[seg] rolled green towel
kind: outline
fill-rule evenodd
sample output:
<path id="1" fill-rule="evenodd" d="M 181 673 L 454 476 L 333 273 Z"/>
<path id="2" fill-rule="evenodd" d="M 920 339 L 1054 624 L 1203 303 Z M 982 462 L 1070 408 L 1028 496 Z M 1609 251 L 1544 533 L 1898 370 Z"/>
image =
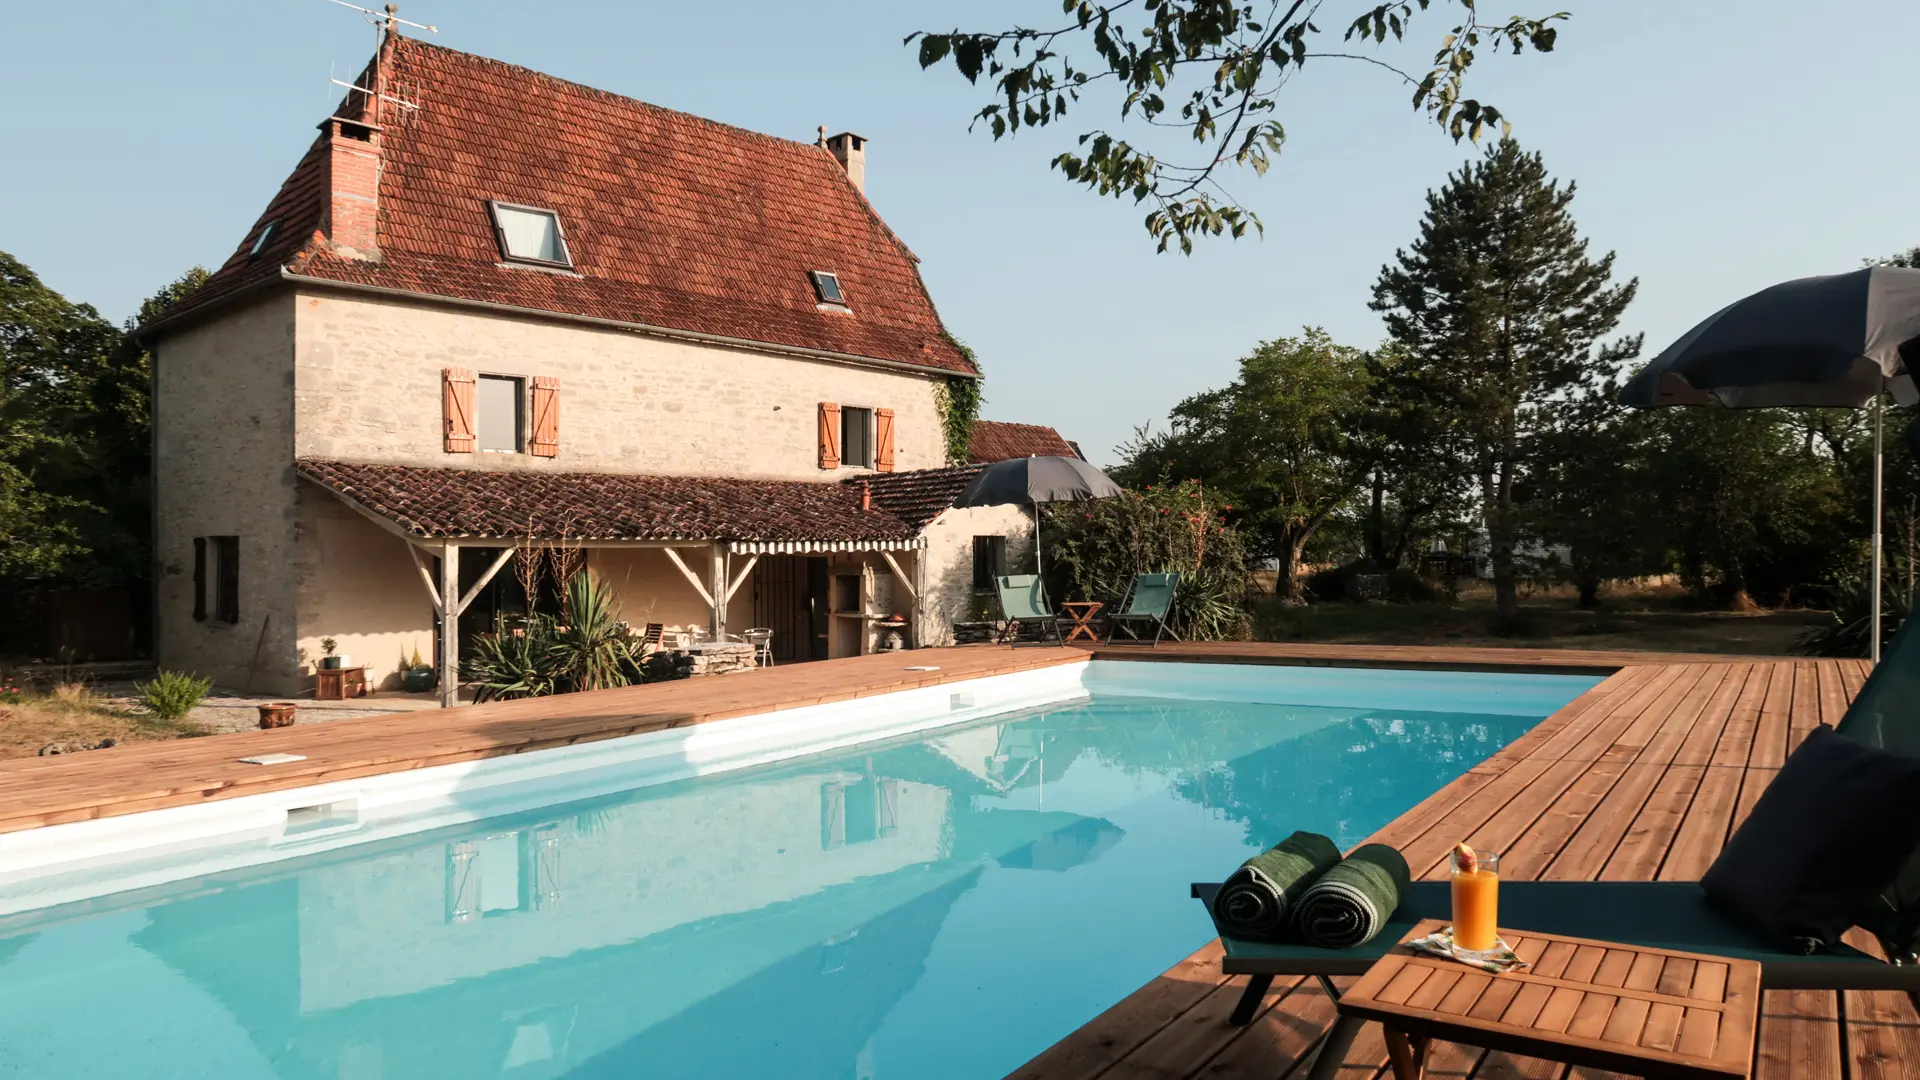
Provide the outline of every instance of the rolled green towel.
<path id="1" fill-rule="evenodd" d="M 1297 934 L 1308 944 L 1331 949 L 1356 948 L 1375 937 L 1393 914 L 1410 884 L 1410 870 L 1404 857 L 1391 846 L 1370 843 L 1359 848 L 1333 868 L 1326 871 L 1294 903 Z"/>
<path id="2" fill-rule="evenodd" d="M 1298 830 L 1273 848 L 1246 861 L 1223 885 L 1215 899 L 1213 911 L 1218 929 L 1227 936 L 1248 940 L 1278 940 L 1287 928 L 1290 903 L 1314 880 L 1341 861 L 1339 849 L 1327 836 Z"/>

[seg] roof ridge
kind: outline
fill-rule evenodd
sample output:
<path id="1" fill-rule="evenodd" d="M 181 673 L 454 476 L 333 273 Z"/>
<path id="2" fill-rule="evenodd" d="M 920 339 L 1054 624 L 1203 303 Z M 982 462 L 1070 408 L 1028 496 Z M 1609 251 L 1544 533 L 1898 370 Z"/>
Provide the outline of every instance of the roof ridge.
<path id="1" fill-rule="evenodd" d="M 794 147 L 825 150 L 815 143 L 787 138 L 716 120 L 539 71 L 526 66 L 410 37 L 400 37 L 398 46 L 399 50 L 418 49 L 447 54 L 484 65 L 502 69 L 514 76 L 528 76 L 569 89 L 687 119 L 706 126 Z"/>

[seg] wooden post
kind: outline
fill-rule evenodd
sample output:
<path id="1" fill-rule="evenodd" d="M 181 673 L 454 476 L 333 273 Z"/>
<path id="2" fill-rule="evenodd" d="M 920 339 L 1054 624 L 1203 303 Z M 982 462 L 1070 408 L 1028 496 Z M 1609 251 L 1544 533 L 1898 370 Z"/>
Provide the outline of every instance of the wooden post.
<path id="1" fill-rule="evenodd" d="M 725 640 L 726 626 L 726 609 L 729 597 L 727 572 L 724 543 L 716 542 L 711 546 L 709 574 L 710 585 L 707 591 L 710 598 L 712 616 L 711 621 L 712 641 L 719 642 Z"/>
<path id="2" fill-rule="evenodd" d="M 439 687 L 441 707 L 454 707 L 458 702 L 458 691 L 459 549 L 456 544 L 449 542 L 441 545 L 438 594 L 441 646 L 439 661 Z"/>

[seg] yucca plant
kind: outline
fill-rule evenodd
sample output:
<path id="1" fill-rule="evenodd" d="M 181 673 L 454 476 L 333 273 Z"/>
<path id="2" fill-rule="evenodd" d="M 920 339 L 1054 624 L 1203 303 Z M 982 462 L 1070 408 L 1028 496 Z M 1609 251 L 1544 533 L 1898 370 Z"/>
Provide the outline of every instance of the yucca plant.
<path id="1" fill-rule="evenodd" d="M 476 635 L 470 640 L 461 664 L 462 680 L 477 684 L 476 701 L 545 696 L 557 692 L 560 666 L 556 650 L 554 624 L 547 616 L 527 615 L 522 626 L 510 627 L 504 617 L 496 615 L 491 632 Z"/>
<path id="2" fill-rule="evenodd" d="M 589 570 L 574 575 L 567 583 L 567 625 L 557 630 L 554 643 L 562 675 L 572 690 L 593 690 L 624 686 L 633 681 L 631 673 L 635 670 L 635 641 L 620 623 L 618 607 L 605 583 Z"/>

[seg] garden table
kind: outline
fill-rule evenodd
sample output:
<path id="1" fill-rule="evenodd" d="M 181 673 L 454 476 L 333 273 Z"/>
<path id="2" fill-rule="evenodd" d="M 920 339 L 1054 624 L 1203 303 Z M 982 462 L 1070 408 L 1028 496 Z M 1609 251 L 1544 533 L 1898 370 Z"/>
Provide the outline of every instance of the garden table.
<path id="1" fill-rule="evenodd" d="M 1070 643 L 1084 636 L 1089 641 L 1097 641 L 1098 637 L 1091 625 L 1094 618 L 1104 606 L 1101 602 L 1081 601 L 1064 603 L 1060 605 L 1072 621 L 1071 629 L 1064 637 L 1064 643 Z"/>

